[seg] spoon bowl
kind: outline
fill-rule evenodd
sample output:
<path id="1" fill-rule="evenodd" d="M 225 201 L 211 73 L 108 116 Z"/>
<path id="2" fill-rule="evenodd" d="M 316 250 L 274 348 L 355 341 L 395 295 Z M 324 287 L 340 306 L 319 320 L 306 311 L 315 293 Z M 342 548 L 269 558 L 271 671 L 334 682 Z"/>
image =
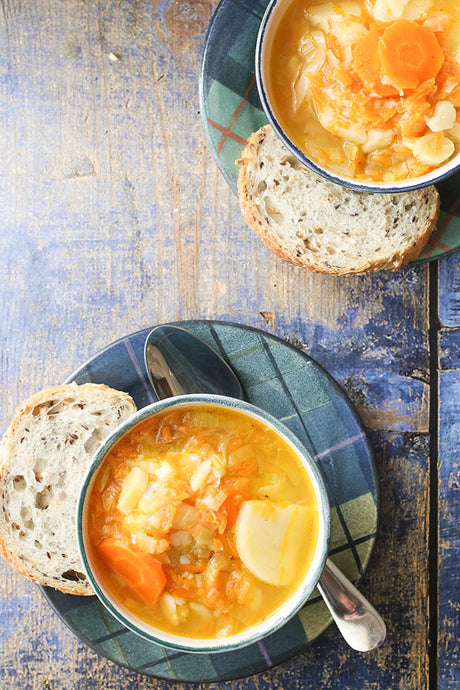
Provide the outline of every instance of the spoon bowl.
<path id="1" fill-rule="evenodd" d="M 179 395 L 199 393 L 216 394 L 241 399 L 245 397 L 240 382 L 230 367 L 218 353 L 202 340 L 185 329 L 177 326 L 164 325 L 155 327 L 147 336 L 144 348 L 144 359 L 150 382 L 159 400 Z"/>

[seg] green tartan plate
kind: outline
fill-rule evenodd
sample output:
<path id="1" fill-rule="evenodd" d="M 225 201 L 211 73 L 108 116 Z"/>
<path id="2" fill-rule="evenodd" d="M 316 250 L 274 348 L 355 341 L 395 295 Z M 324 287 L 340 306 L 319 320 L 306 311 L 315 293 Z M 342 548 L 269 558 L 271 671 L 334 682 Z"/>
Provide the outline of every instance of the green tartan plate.
<path id="1" fill-rule="evenodd" d="M 340 387 L 314 360 L 284 341 L 260 330 L 232 323 L 212 321 L 189 321 L 178 324 L 202 338 L 222 355 L 238 376 L 248 400 L 282 421 L 305 445 L 321 467 L 331 503 L 331 524 L 330 557 L 352 581 L 359 581 L 366 569 L 375 540 L 378 522 L 378 486 L 373 457 L 364 429 L 354 408 Z M 235 679 L 264 671 L 292 657 L 320 635 L 330 625 L 331 617 L 316 589 L 302 610 L 281 629 L 260 642 L 243 649 L 226 653 L 198 654 L 178 652 L 147 641 L 127 629 L 106 610 L 96 597 L 76 597 L 43 587 L 45 596 L 68 627 L 83 641 L 105 657 L 136 672 L 173 681 L 212 682 Z M 156 400 L 148 380 L 143 357 L 144 343 L 150 328 L 120 339 L 95 356 L 69 377 L 68 381 L 103 383 L 130 393 L 139 409 Z"/>
<path id="2" fill-rule="evenodd" d="M 260 23 L 269 0 L 221 0 L 209 26 L 202 57 L 200 80 L 200 109 L 206 137 L 212 153 L 220 169 L 232 190 L 236 193 L 238 171 L 235 162 L 240 156 L 248 137 L 268 122 L 260 102 L 255 81 L 254 66 L 255 46 Z M 416 262 L 433 260 L 460 248 L 460 172 L 437 184 L 441 199 L 441 212 L 437 225 L 425 250 Z"/>

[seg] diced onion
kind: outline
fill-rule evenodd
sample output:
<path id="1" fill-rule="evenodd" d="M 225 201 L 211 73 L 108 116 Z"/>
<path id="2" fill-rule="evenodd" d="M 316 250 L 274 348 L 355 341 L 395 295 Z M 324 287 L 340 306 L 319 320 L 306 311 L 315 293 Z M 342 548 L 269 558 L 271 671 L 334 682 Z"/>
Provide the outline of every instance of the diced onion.
<path id="1" fill-rule="evenodd" d="M 307 73 L 317 72 L 323 66 L 326 56 L 326 43 L 324 33 L 319 30 L 314 30 L 307 34 L 300 42 L 300 52 L 304 60 L 303 65 L 303 71 Z"/>
<path id="2" fill-rule="evenodd" d="M 190 480 L 190 485 L 193 491 L 198 491 L 204 488 L 207 479 L 211 471 L 212 467 L 212 463 L 210 459 L 207 459 L 199 465 L 193 474 Z"/>
<path id="3" fill-rule="evenodd" d="M 180 622 L 177 610 L 177 603 L 174 597 L 170 593 L 165 592 L 161 597 L 159 601 L 160 608 L 167 619 L 173 626 L 178 626 Z"/>
<path id="4" fill-rule="evenodd" d="M 191 534 L 184 530 L 172 532 L 170 534 L 170 541 L 172 546 L 177 547 L 186 546 L 192 543 L 193 541 Z"/>

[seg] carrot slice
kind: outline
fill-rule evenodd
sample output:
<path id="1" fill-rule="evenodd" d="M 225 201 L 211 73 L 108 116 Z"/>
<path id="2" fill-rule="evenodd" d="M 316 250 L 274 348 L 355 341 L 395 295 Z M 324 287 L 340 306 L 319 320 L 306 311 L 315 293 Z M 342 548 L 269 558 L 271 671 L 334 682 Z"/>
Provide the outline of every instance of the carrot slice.
<path id="1" fill-rule="evenodd" d="M 382 69 L 389 79 L 403 90 L 417 88 L 422 82 L 434 78 L 438 73 L 444 61 L 444 55 L 440 45 L 434 33 L 429 27 L 404 19 L 399 19 L 385 29 L 378 43 L 378 52 Z"/>
<path id="2" fill-rule="evenodd" d="M 171 589 L 171 593 L 178 597 L 189 598 L 191 599 L 196 597 L 197 595 L 197 591 L 196 587 L 191 588 L 179 587 L 174 587 Z"/>
<path id="3" fill-rule="evenodd" d="M 112 537 L 103 540 L 98 546 L 99 554 L 105 563 L 127 582 L 143 600 L 149 603 L 155 603 L 161 595 L 166 584 L 166 578 L 161 563 L 153 556 L 143 552 L 133 551 Z"/>
<path id="4" fill-rule="evenodd" d="M 163 441 L 167 443 L 169 443 L 173 438 L 173 436 L 170 427 L 166 424 L 164 424 L 161 428 L 161 436 Z"/>
<path id="5" fill-rule="evenodd" d="M 182 571 L 190 573 L 200 573 L 204 571 L 206 567 L 207 563 L 204 559 L 193 564 L 183 564 L 179 563 L 179 567 Z"/>
<path id="6" fill-rule="evenodd" d="M 231 529 L 235 524 L 239 509 L 242 502 L 246 499 L 240 494 L 236 494 L 228 498 L 227 498 L 224 504 L 225 508 L 226 508 L 228 517 L 226 527 L 227 530 Z"/>
<path id="7" fill-rule="evenodd" d="M 381 33 L 375 25 L 367 33 L 364 37 L 359 40 L 355 47 L 353 59 L 354 63 L 354 68 L 367 90 L 383 97 L 389 97 L 398 96 L 398 91 L 390 85 L 383 84 L 381 79 L 383 75 L 381 67 L 378 49 L 378 43 Z"/>

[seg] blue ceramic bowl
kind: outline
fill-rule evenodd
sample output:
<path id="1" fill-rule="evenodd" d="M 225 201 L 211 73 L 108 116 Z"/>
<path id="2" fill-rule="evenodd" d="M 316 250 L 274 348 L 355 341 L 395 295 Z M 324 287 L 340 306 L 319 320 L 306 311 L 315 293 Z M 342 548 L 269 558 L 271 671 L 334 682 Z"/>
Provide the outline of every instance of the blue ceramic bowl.
<path id="1" fill-rule="evenodd" d="M 320 473 L 314 461 L 295 435 L 269 414 L 246 402 L 222 396 L 197 394 L 180 396 L 155 403 L 141 409 L 118 427 L 102 444 L 94 457 L 85 477 L 81 488 L 77 509 L 77 539 L 81 558 L 89 580 L 101 602 L 113 616 L 131 631 L 152 642 L 181 651 L 210 653 L 228 651 L 246 646 L 257 641 L 278 629 L 298 611 L 309 597 L 318 581 L 324 566 L 328 551 L 330 527 L 330 511 L 327 492 Z M 88 523 L 91 517 L 88 508 L 88 500 L 98 469 L 108 453 L 121 438 L 140 423 L 164 410 L 191 405 L 212 405 L 235 409 L 261 422 L 276 432 L 296 453 L 308 474 L 314 489 L 318 505 L 319 527 L 318 543 L 312 563 L 304 579 L 294 595 L 267 619 L 241 633 L 224 638 L 208 639 L 193 639 L 170 634 L 148 624 L 136 617 L 114 598 L 97 575 L 88 542 Z"/>
<path id="2" fill-rule="evenodd" d="M 304 165 L 316 173 L 334 182 L 358 191 L 397 193 L 419 188 L 434 184 L 460 170 L 460 153 L 429 173 L 418 177 L 400 181 L 384 182 L 374 182 L 367 180 L 360 181 L 340 174 L 323 167 L 316 161 L 312 159 L 293 142 L 280 123 L 276 107 L 270 94 L 270 87 L 269 66 L 273 39 L 280 21 L 286 10 L 296 0 L 271 0 L 266 10 L 261 22 L 256 45 L 255 62 L 255 71 L 258 90 L 263 109 L 271 125 L 288 150 Z"/>

